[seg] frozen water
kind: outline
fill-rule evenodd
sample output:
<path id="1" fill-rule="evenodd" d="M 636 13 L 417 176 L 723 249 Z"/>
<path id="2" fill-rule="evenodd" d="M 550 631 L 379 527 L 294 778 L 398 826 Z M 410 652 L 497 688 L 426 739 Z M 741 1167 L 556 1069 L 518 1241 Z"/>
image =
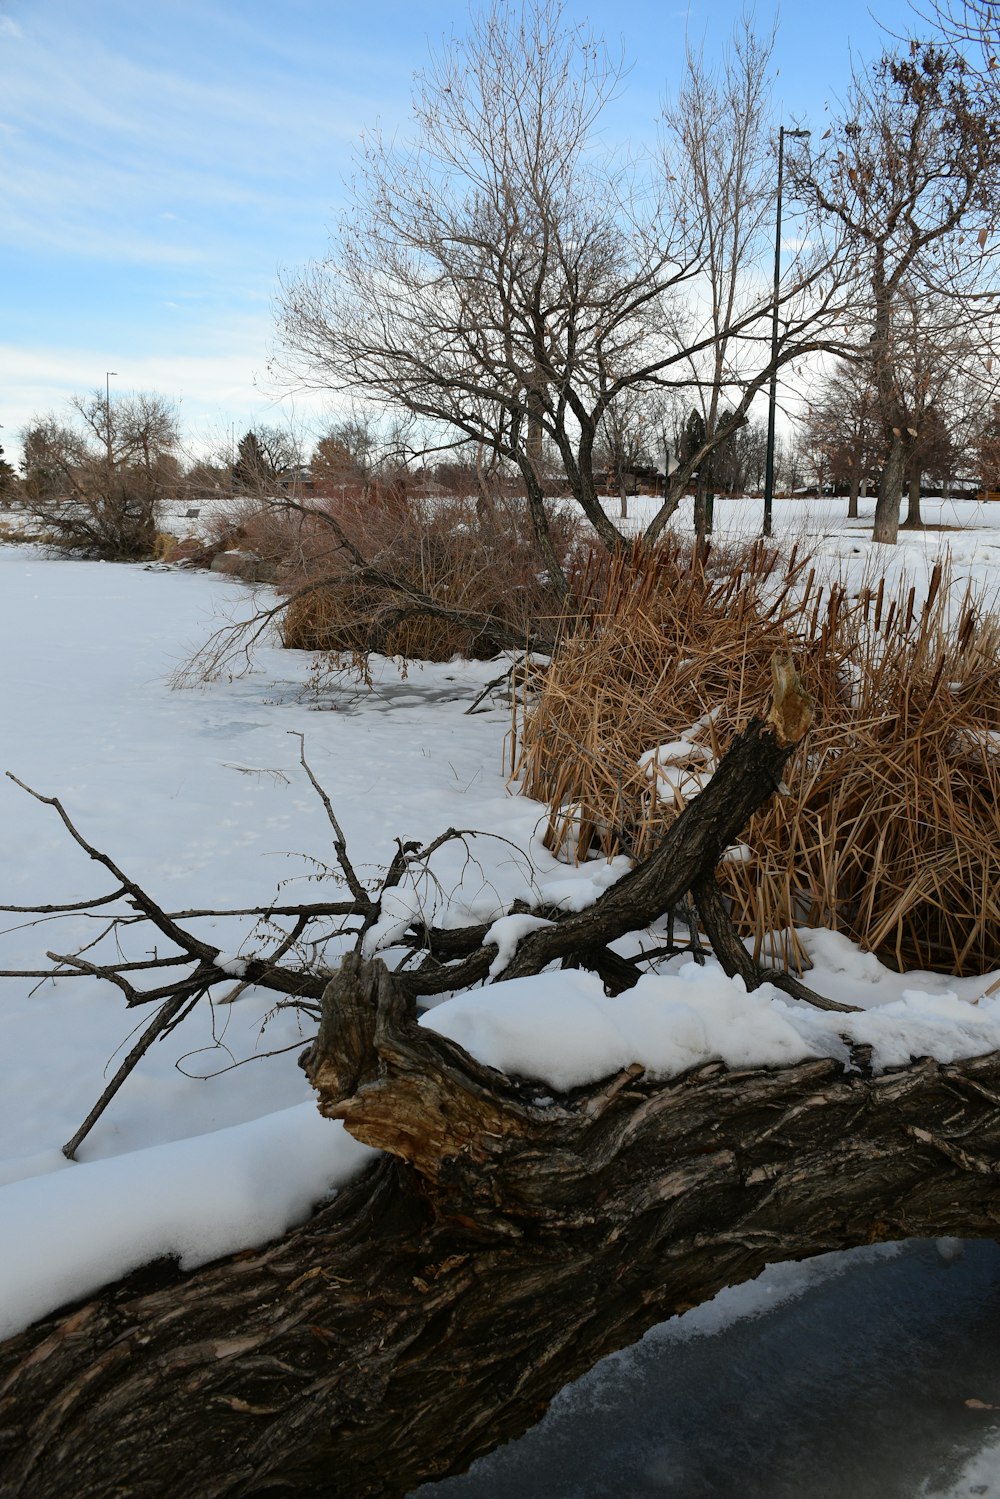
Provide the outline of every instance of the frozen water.
<path id="1" fill-rule="evenodd" d="M 658 1328 L 633 1348 L 604 1361 L 555 1400 L 546 1418 L 528 1434 L 478 1462 L 467 1475 L 419 1488 L 419 1499 L 694 1499 L 963 1499 L 974 1494 L 1000 1494 L 976 1465 L 976 1453 L 1000 1439 L 1000 1248 L 994 1242 L 968 1243 L 956 1259 L 953 1244 L 912 1241 L 894 1251 L 860 1251 L 799 1266 L 775 1266 L 756 1282 Z"/>

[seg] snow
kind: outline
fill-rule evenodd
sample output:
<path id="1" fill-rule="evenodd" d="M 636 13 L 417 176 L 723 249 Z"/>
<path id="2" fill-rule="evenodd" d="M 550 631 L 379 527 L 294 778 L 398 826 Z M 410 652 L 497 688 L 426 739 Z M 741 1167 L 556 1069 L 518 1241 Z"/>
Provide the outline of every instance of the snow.
<path id="1" fill-rule="evenodd" d="M 538 902 L 568 913 L 580 912 L 590 906 L 599 895 L 616 883 L 631 868 L 630 861 L 624 856 L 616 856 L 609 860 L 596 860 L 578 868 L 568 865 L 559 865 L 547 872 L 539 871 L 535 878 Z"/>
<path id="2" fill-rule="evenodd" d="M 366 934 L 363 945 L 363 955 L 368 958 L 398 942 L 414 920 L 427 920 L 416 890 L 403 888 L 386 891 L 381 903 L 381 915 Z"/>
<path id="3" fill-rule="evenodd" d="M 1000 1440 L 993 1440 L 965 1463 L 957 1479 L 945 1489 L 925 1489 L 921 1492 L 929 1499 L 1000 1499 Z M 996 1410 L 997 1406 L 984 1404 L 978 1408 Z"/>
<path id="4" fill-rule="evenodd" d="M 515 955 L 520 940 L 535 930 L 553 924 L 550 920 L 526 914 L 517 914 L 503 917 L 492 924 L 483 939 L 483 946 L 496 945 L 497 955 L 490 965 L 488 972 L 491 979 L 498 977 L 509 965 Z"/>
<path id="5" fill-rule="evenodd" d="M 213 961 L 215 966 L 230 976 L 241 978 L 245 975 L 247 965 L 245 960 L 230 954 L 220 952 Z"/>
<path id="6" fill-rule="evenodd" d="M 481 1062 L 505 1072 L 521 1074 L 562 1092 L 599 1081 L 611 1073 L 638 1063 L 653 1080 L 667 1079 L 709 1061 L 722 1061 L 730 1068 L 778 1067 L 818 1056 L 835 1056 L 849 1062 L 851 1044 L 871 1046 L 874 1071 L 904 1065 L 915 1056 L 930 1056 L 941 1062 L 985 1054 L 1000 1048 L 1000 995 L 972 1004 L 952 992 L 928 993 L 918 988 L 906 989 L 899 999 L 855 1015 L 824 1011 L 784 999 L 770 984 L 748 993 L 740 977 L 728 978 L 713 960 L 701 966 L 689 960 L 674 974 L 646 974 L 626 993 L 608 999 L 597 976 L 582 971 L 548 972 L 454 997 L 430 1011 L 421 1022 L 461 1045 Z M 823 970 L 812 971 L 810 981 L 823 993 Z"/>
<path id="7" fill-rule="evenodd" d="M 596 976 L 576 970 L 501 981 L 518 945 L 544 922 L 537 908 L 581 911 L 628 871 L 626 858 L 571 867 L 557 863 L 539 842 L 545 810 L 507 787 L 504 766 L 505 708 L 468 716 L 464 710 L 498 671 L 497 663 L 378 664 L 371 692 L 346 680 L 311 691 L 309 657 L 262 646 L 249 672 L 183 691 L 171 690 L 169 674 L 214 628 L 250 606 L 243 586 L 221 575 L 51 559 L 32 546 L 0 546 L 0 636 L 4 641 L 0 763 L 44 795 L 57 795 L 83 832 L 169 909 L 249 907 L 275 898 L 342 898 L 327 820 L 299 765 L 299 741 L 336 811 L 361 880 L 373 886 L 403 839 L 428 843 L 449 827 L 480 830 L 442 843 L 428 865 L 412 862 L 365 941 L 392 963 L 410 921 L 488 924 L 494 986 L 444 999 L 422 1021 L 491 1065 L 536 1081 L 541 1107 L 634 1063 L 665 1080 L 710 1059 L 731 1067 L 776 1066 L 827 1054 L 849 1064 L 850 1043 L 872 1046 L 875 1067 L 902 1066 L 911 1056 L 966 1057 L 1000 1047 L 1000 996 L 986 994 L 998 975 L 894 974 L 835 932 L 800 930 L 817 991 L 863 1008 L 853 1016 L 811 1010 L 766 987 L 751 994 L 717 967 L 670 959 L 628 993 L 609 1000 Z M 60 1153 L 149 1017 L 91 979 L 0 980 L 0 1182 L 2 1335 L 146 1262 L 169 1254 L 189 1266 L 279 1236 L 363 1166 L 370 1155 L 318 1112 L 296 1059 L 314 1030 L 309 1019 L 240 981 L 261 938 L 247 919 L 223 916 L 191 922 L 218 951 L 219 989 L 144 1057 L 70 1164 Z M 876 565 L 926 591 L 936 562 L 948 548 L 957 589 L 995 590 L 1000 579 L 1000 506 L 925 501 L 926 515 L 956 529 L 905 535 L 897 549 L 874 548 L 840 501 L 775 502 L 775 527 L 808 543 L 823 566 L 858 590 Z M 114 882 L 72 844 L 54 811 L 0 780 L 0 814 L 7 852 L 0 898 L 9 903 L 73 901 L 105 893 Z M 46 950 L 70 951 L 97 932 L 83 914 L 34 926 L 25 914 L 0 916 L 2 968 L 44 968 Z M 710 769 L 693 737 L 702 723 L 649 752 L 648 773 L 677 782 Z M 759 504 L 717 501 L 716 540 L 759 530 Z M 734 1307 L 749 1306 L 761 1287 L 728 1292 Z M 656 931 L 636 934 L 628 950 L 657 945 Z"/>
<path id="8" fill-rule="evenodd" d="M 715 769 L 715 761 L 710 749 L 689 739 L 682 737 L 643 752 L 637 763 L 650 783 L 662 783 L 666 789 L 668 801 L 676 799 L 682 804 L 697 795 L 707 783 Z"/>
<path id="9" fill-rule="evenodd" d="M 0 546 L 0 638 L 9 643 L 3 657 L 0 763 L 44 795 L 57 794 L 82 832 L 169 909 L 251 906 L 271 900 L 343 896 L 332 875 L 331 829 L 298 763 L 299 741 L 336 808 L 362 879 L 373 880 L 395 852 L 395 835 L 427 842 L 449 827 L 484 829 L 495 835 L 445 844 L 397 897 L 455 922 L 495 920 L 513 900 L 548 901 L 585 905 L 628 864 L 568 872 L 543 850 L 535 835 L 542 808 L 507 791 L 503 758 L 505 712 L 465 716 L 471 699 L 497 674 L 496 662 L 420 667 L 384 663 L 371 694 L 347 681 L 318 697 L 307 690 L 311 658 L 264 648 L 251 674 L 189 690 L 171 690 L 169 674 L 234 611 L 248 610 L 246 589 L 219 575 L 48 559 L 37 548 Z M 89 979 L 1 980 L 0 1221 L 10 1227 L 0 1279 L 7 1330 L 43 1313 L 150 1258 L 178 1253 L 194 1264 L 199 1243 L 209 1257 L 277 1236 L 364 1160 L 339 1127 L 320 1119 L 297 1058 L 316 1027 L 240 980 L 256 939 L 250 921 L 222 917 L 191 924 L 220 951 L 215 1005 L 200 1004 L 175 1032 L 153 1045 L 69 1165 L 59 1150 L 85 1118 L 151 1012 L 126 1010 L 121 995 Z M 6 854 L 0 898 L 7 903 L 73 901 L 107 892 L 115 882 L 73 845 L 55 813 L 0 777 L 0 815 Z M 26 915 L 0 915 L 0 968 L 44 968 L 46 950 L 68 951 L 97 934 L 83 915 L 32 927 Z M 44 1201 L 45 1222 L 64 1225 L 40 1245 L 23 1224 Z"/>
<path id="10" fill-rule="evenodd" d="M 311 1104 L 300 1104 L 253 1121 L 189 1139 L 82 1164 L 70 1164 L 59 1151 L 41 1165 L 52 1169 L 7 1185 L 2 1194 L 4 1232 L 0 1239 L 0 1338 L 7 1337 L 55 1307 L 77 1299 L 160 1256 L 174 1255 L 185 1270 L 248 1246 L 274 1239 L 307 1216 L 312 1207 L 364 1167 L 375 1153 L 352 1139 L 338 1122 L 325 1121 Z"/>
<path id="11" fill-rule="evenodd" d="M 632 990 L 609 999 L 598 976 L 578 970 L 545 973 L 452 998 L 428 1013 L 422 1023 L 460 1044 L 479 1060 L 502 1071 L 525 1075 L 562 1092 L 591 1083 L 638 1062 L 653 1079 L 666 1079 L 713 1059 L 733 1068 L 785 1065 L 819 1054 L 819 1050 L 762 990 L 748 994 L 740 979 L 730 980 L 716 965 L 701 967 L 688 961 L 677 974 L 643 976 Z"/>

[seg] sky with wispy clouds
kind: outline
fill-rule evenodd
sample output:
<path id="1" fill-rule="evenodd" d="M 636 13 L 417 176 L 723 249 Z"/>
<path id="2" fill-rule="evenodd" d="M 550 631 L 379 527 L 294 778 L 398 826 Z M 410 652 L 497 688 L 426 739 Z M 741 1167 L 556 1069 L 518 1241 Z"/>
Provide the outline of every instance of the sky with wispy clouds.
<path id="1" fill-rule="evenodd" d="M 418 0 L 0 0 L 0 446 L 16 458 L 18 430 L 36 414 L 60 410 L 70 394 L 103 387 L 109 370 L 111 391 L 156 390 L 179 404 L 183 426 L 193 449 L 222 448 L 254 422 L 298 425 L 306 437 L 321 430 L 337 399 L 281 392 L 267 372 L 274 344 L 273 303 L 279 276 L 320 257 L 344 204 L 353 154 L 363 127 L 405 131 L 412 77 L 443 38 L 466 27 L 465 4 Z M 846 88 L 851 60 L 877 56 L 889 32 L 907 33 L 917 21 L 904 0 L 788 0 L 778 19 L 775 97 L 786 121 L 818 127 Z M 566 12 L 623 44 L 633 64 L 607 128 L 617 136 L 648 139 L 664 97 L 677 79 L 686 37 L 715 54 L 744 9 L 739 0 L 694 0 L 688 5 L 636 0 L 597 5 L 567 0 Z M 758 4 L 757 23 L 766 28 L 773 17 Z"/>

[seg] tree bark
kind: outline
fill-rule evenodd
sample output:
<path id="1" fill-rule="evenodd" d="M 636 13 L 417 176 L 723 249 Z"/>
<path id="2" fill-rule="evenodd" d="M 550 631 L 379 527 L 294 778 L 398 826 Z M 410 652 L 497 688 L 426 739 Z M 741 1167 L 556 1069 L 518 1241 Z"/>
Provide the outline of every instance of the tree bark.
<path id="1" fill-rule="evenodd" d="M 900 504 L 908 455 L 902 436 L 894 435 L 883 468 L 880 482 L 873 528 L 873 541 L 895 545 L 898 536 Z"/>
<path id="2" fill-rule="evenodd" d="M 910 472 L 907 491 L 908 499 L 907 514 L 901 526 L 905 529 L 922 529 L 923 525 L 920 506 L 921 496 L 921 476 L 919 470 Z"/>
<path id="3" fill-rule="evenodd" d="M 926 1059 L 876 1078 L 826 1058 L 776 1070 L 730 1071 L 715 1063 L 659 1085 L 636 1068 L 542 1107 L 538 1088 L 499 1075 L 414 1021 L 408 998 L 380 962 L 351 957 L 328 987 L 321 1033 L 306 1063 L 324 1111 L 388 1153 L 363 1178 L 281 1242 L 183 1276 L 156 1266 L 12 1340 L 0 1350 L 1 1494 L 7 1499 L 195 1494 L 204 1499 L 290 1495 L 401 1496 L 425 1479 L 456 1471 L 535 1422 L 559 1387 L 654 1324 L 758 1273 L 766 1263 L 912 1235 L 1000 1235 L 1000 1056 L 941 1066 Z"/>

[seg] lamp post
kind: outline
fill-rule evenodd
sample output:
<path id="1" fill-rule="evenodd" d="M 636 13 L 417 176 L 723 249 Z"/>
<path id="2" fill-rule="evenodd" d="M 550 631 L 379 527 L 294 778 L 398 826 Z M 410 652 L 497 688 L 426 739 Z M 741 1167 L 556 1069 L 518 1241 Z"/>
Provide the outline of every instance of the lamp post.
<path id="1" fill-rule="evenodd" d="M 774 477 L 774 461 L 779 311 L 781 230 L 784 143 L 786 136 L 795 139 L 807 138 L 811 133 L 805 129 L 787 130 L 782 125 L 779 129 L 779 140 L 773 297 L 771 356 L 772 369 L 770 383 L 765 478 L 763 536 L 770 537 L 772 533 L 772 516 Z"/>
<path id="2" fill-rule="evenodd" d="M 112 446 L 110 412 L 110 377 L 119 373 L 114 371 L 106 371 L 106 398 L 105 415 L 107 459 L 109 482 L 112 463 Z"/>

